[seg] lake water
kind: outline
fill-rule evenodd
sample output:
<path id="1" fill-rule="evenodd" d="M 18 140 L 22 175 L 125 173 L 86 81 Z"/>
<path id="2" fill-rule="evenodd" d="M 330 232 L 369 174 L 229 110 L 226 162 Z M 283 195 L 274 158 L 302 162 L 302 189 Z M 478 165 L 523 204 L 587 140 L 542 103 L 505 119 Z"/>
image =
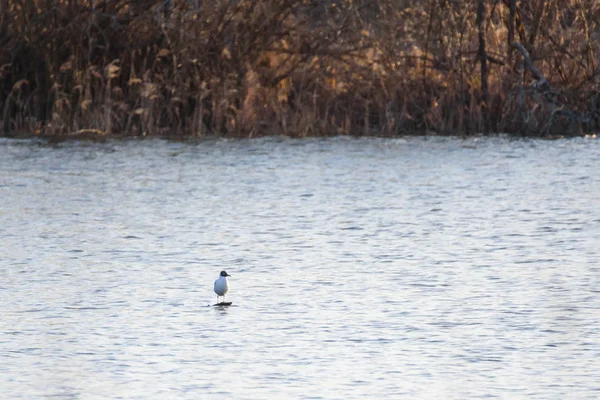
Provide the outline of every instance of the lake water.
<path id="1" fill-rule="evenodd" d="M 71 142 L 52 146 L 36 141 L 0 140 L 0 389 L 1 399 L 378 399 L 484 399 L 600 399 L 600 141 L 584 138 L 554 141 L 490 139 L 264 139 L 252 140 L 208 140 L 197 143 L 159 141 Z M 224 268 L 231 275 L 230 308 L 214 307 L 213 281 Z"/>

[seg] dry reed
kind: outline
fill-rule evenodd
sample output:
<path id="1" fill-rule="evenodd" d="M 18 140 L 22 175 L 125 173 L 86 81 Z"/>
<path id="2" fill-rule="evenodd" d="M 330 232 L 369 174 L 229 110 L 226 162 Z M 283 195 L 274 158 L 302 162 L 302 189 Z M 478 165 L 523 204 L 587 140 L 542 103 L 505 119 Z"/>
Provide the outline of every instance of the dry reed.
<path id="1" fill-rule="evenodd" d="M 593 0 L 478 1 L 438 0 L 327 1 L 305 0 L 0 0 L 0 136 L 38 135 L 55 137 L 154 136 L 180 137 L 212 134 L 234 137 L 280 134 L 297 137 L 327 135 L 476 134 L 494 132 L 546 137 L 581 135 L 600 128 L 600 2 Z"/>

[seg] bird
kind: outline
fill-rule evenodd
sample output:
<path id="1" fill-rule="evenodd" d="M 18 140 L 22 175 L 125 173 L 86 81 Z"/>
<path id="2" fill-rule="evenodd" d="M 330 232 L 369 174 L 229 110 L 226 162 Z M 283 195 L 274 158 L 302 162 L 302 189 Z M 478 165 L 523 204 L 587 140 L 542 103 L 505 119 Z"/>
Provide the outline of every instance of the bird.
<path id="1" fill-rule="evenodd" d="M 228 293 L 229 289 L 229 283 L 227 278 L 231 276 L 227 272 L 223 270 L 220 273 L 219 279 L 215 280 L 214 287 L 214 291 L 217 295 L 217 304 L 219 300 L 219 297 L 223 297 L 223 303 L 225 300 L 225 295 Z"/>

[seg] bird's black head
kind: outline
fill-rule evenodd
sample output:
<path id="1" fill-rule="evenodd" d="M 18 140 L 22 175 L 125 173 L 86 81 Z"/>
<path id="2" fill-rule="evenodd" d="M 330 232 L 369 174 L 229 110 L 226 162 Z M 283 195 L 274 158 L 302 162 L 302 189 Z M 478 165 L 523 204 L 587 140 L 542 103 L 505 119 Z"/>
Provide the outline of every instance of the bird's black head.
<path id="1" fill-rule="evenodd" d="M 225 271 L 221 271 L 220 276 L 223 277 L 227 277 L 232 276 L 230 275 Z"/>

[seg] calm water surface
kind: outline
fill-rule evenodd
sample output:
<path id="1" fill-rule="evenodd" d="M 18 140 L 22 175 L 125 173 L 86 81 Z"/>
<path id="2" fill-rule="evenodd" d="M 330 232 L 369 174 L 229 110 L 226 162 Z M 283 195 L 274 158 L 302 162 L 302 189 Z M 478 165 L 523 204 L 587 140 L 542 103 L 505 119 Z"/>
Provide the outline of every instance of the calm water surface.
<path id="1" fill-rule="evenodd" d="M 130 141 L 99 144 L 74 142 L 52 146 L 33 141 L 0 140 L 0 397 L 8 399 L 260 399 L 273 398 L 320 399 L 474 399 L 478 398 L 593 399 L 600 398 L 600 141 L 581 139 L 550 141 L 492 139 L 362 139 L 292 140 L 272 138 L 246 141 L 213 140 L 195 144 L 160 141 Z M 223 268 L 231 274 L 230 308 L 211 307 L 217 301 L 211 286 Z"/>

